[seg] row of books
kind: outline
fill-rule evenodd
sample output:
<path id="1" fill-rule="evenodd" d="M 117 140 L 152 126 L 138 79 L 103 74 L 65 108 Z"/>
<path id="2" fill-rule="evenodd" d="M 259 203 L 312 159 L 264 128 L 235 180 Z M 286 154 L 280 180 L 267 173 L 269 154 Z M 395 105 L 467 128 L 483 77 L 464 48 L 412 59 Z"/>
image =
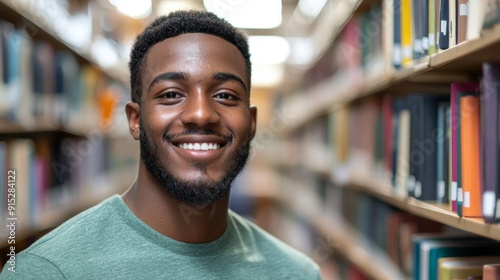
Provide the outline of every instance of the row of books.
<path id="1" fill-rule="evenodd" d="M 137 149 L 132 148 L 129 141 L 96 136 L 92 138 L 62 138 L 50 136 L 40 136 L 33 139 L 23 138 L 10 139 L 0 142 L 0 178 L 2 182 L 7 182 L 7 176 L 14 172 L 14 177 L 9 177 L 12 182 L 12 188 L 2 187 L 0 194 L 0 218 L 5 220 L 9 214 L 8 209 L 8 203 L 9 193 L 14 193 L 15 203 L 15 209 L 14 214 L 17 219 L 20 234 L 28 234 L 22 231 L 38 223 L 39 216 L 47 211 L 57 209 L 64 209 L 87 197 L 81 197 L 87 195 L 97 195 L 115 187 L 111 176 L 120 176 L 124 178 L 129 178 L 130 170 L 136 166 Z M 6 232 L 2 230 L 2 234 Z"/>
<path id="2" fill-rule="evenodd" d="M 343 213 L 346 219 L 356 227 L 358 233 L 369 239 L 373 243 L 386 252 L 389 259 L 400 268 L 404 274 L 412 279 L 440 280 L 465 279 L 470 276 L 474 276 L 474 279 L 497 279 L 500 275 L 500 242 L 468 234 L 443 226 L 438 223 L 423 219 L 390 207 L 374 198 L 347 190 L 343 192 L 344 200 Z"/>
<path id="3" fill-rule="evenodd" d="M 499 14 L 500 4 L 499 0 L 414 0 L 388 0 L 387 7 L 388 16 L 386 23 L 389 27 L 388 39 L 392 46 L 393 60 L 393 66 L 397 69 L 423 57 L 448 49 L 467 40 L 478 38 L 482 30 L 490 28 L 500 20 Z"/>
<path id="4" fill-rule="evenodd" d="M 481 83 L 458 83 L 450 84 L 450 94 L 430 94 L 416 93 L 398 97 L 391 95 L 353 106 L 340 109 L 332 113 L 330 126 L 331 138 L 336 164 L 353 164 L 359 169 L 381 172 L 386 179 L 393 184 L 395 193 L 401 197 L 412 196 L 421 200 L 434 201 L 450 205 L 451 210 L 464 217 L 483 217 L 487 223 L 500 222 L 500 216 L 497 209 L 500 202 L 499 166 L 498 129 L 500 89 L 498 85 L 500 65 L 492 63 L 484 63 Z M 335 120 L 342 120 L 341 124 Z"/>
<path id="5" fill-rule="evenodd" d="M 496 0 L 384 0 L 381 5 L 373 5 L 370 10 L 355 15 L 348 20 L 337 38 L 310 70 L 306 73 L 302 84 L 303 88 L 311 88 L 334 76 L 341 76 L 355 86 L 362 80 L 378 79 L 381 75 L 392 73 L 394 69 L 398 69 L 404 66 L 410 66 L 420 59 L 450 48 L 465 41 L 480 38 L 482 30 L 491 29 L 499 20 L 500 2 Z"/>
<path id="6" fill-rule="evenodd" d="M 46 124 L 60 125 L 71 128 L 90 127 L 96 127 L 102 121 L 109 122 L 112 118 L 116 104 L 128 98 L 124 86 L 109 79 L 93 66 L 89 64 L 83 65 L 79 63 L 74 55 L 68 51 L 55 49 L 48 41 L 34 41 L 24 29 L 17 28 L 11 23 L 0 20 L 0 118 L 28 126 L 32 126 L 42 122 Z"/>
<path id="7" fill-rule="evenodd" d="M 340 75 L 345 77 L 353 82 L 357 82 L 363 77 L 368 77 L 374 75 L 379 75 L 384 68 L 384 59 L 382 39 L 384 30 L 382 25 L 383 11 L 380 5 L 374 5 L 369 11 L 354 15 L 346 24 L 339 36 L 320 59 L 305 75 L 303 81 L 304 87 L 310 87 L 315 85 L 325 79 L 327 79 L 334 75 Z"/>
<path id="8" fill-rule="evenodd" d="M 486 239 L 470 236 L 443 234 L 419 234 L 412 236 L 413 264 L 414 269 L 412 275 L 412 279 L 440 280 L 463 279 L 474 279 L 495 280 L 500 278 L 500 243 Z"/>

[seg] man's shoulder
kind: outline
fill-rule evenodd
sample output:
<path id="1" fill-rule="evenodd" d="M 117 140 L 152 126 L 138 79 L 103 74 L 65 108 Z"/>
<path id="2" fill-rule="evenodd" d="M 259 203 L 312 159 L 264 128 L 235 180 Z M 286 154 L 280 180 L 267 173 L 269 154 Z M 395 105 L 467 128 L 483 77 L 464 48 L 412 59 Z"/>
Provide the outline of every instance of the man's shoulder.
<path id="1" fill-rule="evenodd" d="M 231 218 L 237 228 L 241 239 L 245 242 L 253 242 L 256 244 L 248 244 L 246 245 L 254 246 L 263 254 L 268 261 L 275 261 L 278 266 L 289 269 L 296 269 L 310 275 L 319 275 L 319 270 L 318 266 L 310 257 L 287 244 L 270 234 L 248 219 L 230 211 Z"/>
<path id="2" fill-rule="evenodd" d="M 94 239 L 90 237 L 97 231 L 99 231 L 99 227 L 106 225 L 103 220 L 110 218 L 109 212 L 113 211 L 112 202 L 117 196 L 113 196 L 90 208 L 74 216 L 35 242 L 25 250 L 28 253 L 43 257 L 51 257 L 51 255 L 61 255 L 60 253 L 65 251 L 65 247 L 67 247 L 73 251 L 81 246 L 88 246 L 89 240 Z"/>

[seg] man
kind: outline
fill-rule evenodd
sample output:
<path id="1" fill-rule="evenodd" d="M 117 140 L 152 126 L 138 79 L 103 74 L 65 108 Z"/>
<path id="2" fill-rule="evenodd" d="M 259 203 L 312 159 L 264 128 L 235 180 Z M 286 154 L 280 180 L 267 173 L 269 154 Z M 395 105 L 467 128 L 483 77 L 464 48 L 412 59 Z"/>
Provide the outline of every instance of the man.
<path id="1" fill-rule="evenodd" d="M 251 65 L 246 36 L 226 22 L 211 13 L 191 11 L 173 13 L 155 20 L 139 35 L 131 53 L 130 65 L 132 100 L 126 106 L 129 127 L 133 138 L 140 141 L 141 158 L 137 180 L 122 196 L 114 196 L 68 221 L 18 255 L 16 273 L 4 271 L 1 278 L 72 279 L 321 279 L 318 268 L 309 258 L 285 245 L 256 226 L 228 209 L 230 184 L 246 163 L 256 128 L 256 108 L 249 105 Z"/>

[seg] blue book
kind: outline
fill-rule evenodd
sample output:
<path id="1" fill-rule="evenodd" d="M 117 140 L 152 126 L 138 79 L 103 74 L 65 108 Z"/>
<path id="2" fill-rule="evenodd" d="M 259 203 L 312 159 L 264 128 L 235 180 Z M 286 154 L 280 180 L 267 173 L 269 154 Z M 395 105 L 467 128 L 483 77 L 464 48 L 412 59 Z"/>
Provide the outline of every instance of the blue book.
<path id="1" fill-rule="evenodd" d="M 488 240 L 469 241 L 465 242 L 459 240 L 457 241 L 436 241 L 424 242 L 421 246 L 421 275 L 423 280 L 438 280 L 438 261 L 440 258 L 451 257 L 474 256 L 489 256 L 498 255 L 500 251 L 500 243 L 494 241 Z"/>
<path id="2" fill-rule="evenodd" d="M 430 242 L 447 241 L 462 241 L 466 240 L 467 242 L 479 240 L 482 241 L 489 240 L 485 238 L 472 235 L 447 235 L 443 233 L 438 233 L 436 234 L 418 234 L 413 236 L 412 243 L 413 253 L 412 268 L 412 279 L 424 279 L 421 273 L 422 264 L 421 261 L 422 255 L 421 253 L 422 245 Z"/>
<path id="3" fill-rule="evenodd" d="M 439 48 L 444 50 L 449 48 L 449 0 L 441 0 L 440 14 L 439 31 Z"/>
<path id="4" fill-rule="evenodd" d="M 423 19 L 422 24 L 422 55 L 426 56 L 427 55 L 429 54 L 429 0 L 421 0 L 422 2 L 421 6 L 422 8 L 422 12 L 421 14 Z"/>
<path id="5" fill-rule="evenodd" d="M 401 34 L 401 0 L 394 0 L 394 11 L 393 18 L 394 16 L 393 33 L 394 31 L 393 38 L 394 42 L 393 51 L 393 65 L 395 69 L 400 69 L 402 64 L 402 57 Z"/>
<path id="6" fill-rule="evenodd" d="M 437 174 L 436 172 L 437 179 L 436 183 L 437 197 L 437 203 L 448 203 L 448 193 L 449 195 L 448 186 L 448 161 L 449 152 L 448 130 L 449 126 L 448 124 L 450 104 L 449 102 L 444 102 L 439 104 L 438 109 L 437 134 L 436 140 L 437 144 Z"/>

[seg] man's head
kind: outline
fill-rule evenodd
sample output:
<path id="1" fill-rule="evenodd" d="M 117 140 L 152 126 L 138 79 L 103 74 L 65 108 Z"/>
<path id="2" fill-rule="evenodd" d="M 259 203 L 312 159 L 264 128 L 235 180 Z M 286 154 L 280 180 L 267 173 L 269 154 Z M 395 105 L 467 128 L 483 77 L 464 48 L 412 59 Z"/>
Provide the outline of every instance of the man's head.
<path id="1" fill-rule="evenodd" d="M 227 195 L 232 181 L 244 167 L 250 151 L 250 142 L 255 133 L 256 119 L 256 108 L 249 105 L 250 74 L 251 68 L 246 37 L 239 31 L 223 20 L 210 13 L 190 11 L 192 12 L 178 12 L 157 19 L 139 36 L 132 50 L 130 66 L 132 89 L 132 102 L 127 103 L 126 109 L 130 129 L 134 138 L 140 141 L 142 163 L 148 172 L 171 196 L 184 203 L 195 205 L 213 204 Z"/>
<path id="2" fill-rule="evenodd" d="M 201 33 L 213 35 L 221 38 L 236 46 L 245 60 L 246 69 L 248 77 L 247 86 L 250 93 L 251 66 L 248 42 L 245 34 L 231 25 L 226 21 L 221 19 L 212 13 L 199 11 L 179 11 L 158 18 L 146 27 L 142 33 L 138 36 L 131 52 L 129 65 L 131 86 L 131 97 L 133 102 L 141 103 L 141 98 L 143 90 L 141 83 L 142 81 L 142 76 L 147 69 L 146 57 L 151 47 L 165 39 L 188 33 Z"/>

